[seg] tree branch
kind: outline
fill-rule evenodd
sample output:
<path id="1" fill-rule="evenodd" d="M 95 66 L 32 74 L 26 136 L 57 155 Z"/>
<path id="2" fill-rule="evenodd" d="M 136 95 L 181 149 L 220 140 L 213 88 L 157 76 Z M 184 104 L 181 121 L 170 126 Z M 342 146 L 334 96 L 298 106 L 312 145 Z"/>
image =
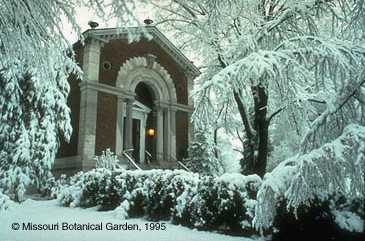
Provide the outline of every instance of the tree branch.
<path id="1" fill-rule="evenodd" d="M 272 119 L 287 107 L 282 107 L 280 108 L 273 113 L 268 117 L 266 121 L 267 125 L 269 125 Z"/>

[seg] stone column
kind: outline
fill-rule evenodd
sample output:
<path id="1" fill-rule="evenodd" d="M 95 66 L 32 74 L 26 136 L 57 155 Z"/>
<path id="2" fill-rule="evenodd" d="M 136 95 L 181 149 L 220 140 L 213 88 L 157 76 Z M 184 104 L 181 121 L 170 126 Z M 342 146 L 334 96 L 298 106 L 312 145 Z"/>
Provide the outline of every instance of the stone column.
<path id="1" fill-rule="evenodd" d="M 146 128 L 147 114 L 145 113 L 140 123 L 140 162 L 143 163 L 145 162 L 145 144 L 146 132 Z"/>
<path id="2" fill-rule="evenodd" d="M 188 73 L 187 75 L 188 91 L 188 105 L 193 108 L 194 108 L 194 104 L 192 96 L 192 94 L 194 87 L 194 81 L 193 81 L 195 77 L 192 73 Z M 194 133 L 193 124 L 191 120 L 192 114 L 190 111 L 188 114 L 188 144 L 190 145 L 194 140 Z"/>
<path id="3" fill-rule="evenodd" d="M 192 122 L 192 112 L 187 112 L 188 120 L 188 144 L 190 145 L 194 140 L 194 124 Z"/>
<path id="4" fill-rule="evenodd" d="M 123 134 L 124 120 L 124 115 L 125 111 L 124 100 L 123 96 L 118 96 L 117 99 L 117 116 L 116 135 L 116 154 L 119 155 L 122 153 L 123 149 L 123 140 L 124 132 Z"/>
<path id="5" fill-rule="evenodd" d="M 170 112 L 168 107 L 165 107 L 163 110 L 164 122 L 164 160 L 166 161 L 170 161 L 171 157 L 171 123 Z"/>
<path id="6" fill-rule="evenodd" d="M 189 106 L 193 106 L 194 105 L 193 101 L 192 94 L 194 87 L 194 81 L 193 83 L 194 76 L 191 74 L 187 74 L 187 80 L 188 96 L 188 104 Z"/>
<path id="7" fill-rule="evenodd" d="M 81 94 L 80 101 L 80 111 L 79 128 L 78 151 L 81 161 L 81 166 L 82 170 L 88 170 L 96 166 L 94 158 L 95 154 L 96 123 L 97 113 L 97 90 L 90 87 L 87 83 L 97 83 L 99 78 L 100 49 L 101 45 L 98 41 L 92 39 L 86 43 L 83 54 L 83 64 L 82 68 L 84 73 L 83 80 L 80 84 L 80 90 Z"/>
<path id="8" fill-rule="evenodd" d="M 172 107 L 170 109 L 170 131 L 171 135 L 170 148 L 170 155 L 172 159 L 171 161 L 175 161 L 177 159 L 176 156 L 176 110 L 177 112 L 176 108 Z"/>
<path id="9" fill-rule="evenodd" d="M 156 114 L 156 136 L 156 158 L 158 161 L 162 161 L 164 157 L 164 137 L 163 112 L 162 108 L 158 106 L 155 110 Z"/>
<path id="10" fill-rule="evenodd" d="M 131 149 L 133 148 L 132 137 L 132 130 L 133 126 L 132 124 L 133 116 L 132 118 L 133 110 L 133 105 L 134 99 L 127 99 L 126 110 L 126 116 L 125 141 L 125 149 Z"/>

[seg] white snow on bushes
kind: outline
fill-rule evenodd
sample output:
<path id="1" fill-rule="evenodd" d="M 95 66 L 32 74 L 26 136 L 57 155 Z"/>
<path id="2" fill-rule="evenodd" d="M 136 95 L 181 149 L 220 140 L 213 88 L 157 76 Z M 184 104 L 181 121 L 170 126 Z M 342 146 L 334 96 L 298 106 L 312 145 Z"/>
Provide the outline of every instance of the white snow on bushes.
<path id="1" fill-rule="evenodd" d="M 96 169 L 86 173 L 80 173 L 71 178 L 70 184 L 61 189 L 58 195 L 59 200 L 64 206 L 78 207 L 84 207 L 99 206 L 108 209 L 117 207 L 114 211 L 115 215 L 121 218 L 143 214 L 153 219 L 170 219 L 177 223 L 199 228 L 219 229 L 223 227 L 227 229 L 237 228 L 246 229 L 251 228 L 251 221 L 254 215 L 255 199 L 256 193 L 261 183 L 261 179 L 256 175 L 244 176 L 240 174 L 226 174 L 219 177 L 206 176 L 179 170 L 144 170 L 130 171 L 122 170 L 118 172 L 112 172 L 105 169 Z"/>
<path id="2" fill-rule="evenodd" d="M 13 201 L 11 201 L 9 197 L 1 192 L 1 189 L 0 191 L 0 212 L 7 210 L 13 203 L 14 205 Z"/>
<path id="3" fill-rule="evenodd" d="M 359 216 L 352 212 L 348 211 L 342 211 L 334 210 L 336 211 L 332 211 L 332 213 L 335 217 L 335 221 L 339 226 L 342 229 L 352 232 L 364 232 L 364 220 L 362 220 Z"/>

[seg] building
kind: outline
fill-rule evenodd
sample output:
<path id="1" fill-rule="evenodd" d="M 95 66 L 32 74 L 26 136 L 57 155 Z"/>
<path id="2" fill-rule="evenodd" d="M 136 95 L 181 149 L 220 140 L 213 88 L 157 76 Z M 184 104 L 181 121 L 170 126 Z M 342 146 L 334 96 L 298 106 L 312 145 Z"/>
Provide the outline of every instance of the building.
<path id="1" fill-rule="evenodd" d="M 85 44 L 78 42 L 74 45 L 77 61 L 84 72 L 83 81 L 78 80 L 74 76 L 70 77 L 70 84 L 71 88 L 69 101 L 73 131 L 70 143 L 62 142 L 55 163 L 55 173 L 68 173 L 80 170 L 86 170 L 95 167 L 94 156 L 109 148 L 115 153 L 120 154 L 125 150 L 133 149 L 132 154 L 137 162 L 142 163 L 146 162 L 147 156 L 152 156 L 151 161 L 160 164 L 171 162 L 175 162 L 185 156 L 188 144 L 192 137 L 192 127 L 189 119 L 193 110 L 193 104 L 190 94 L 193 87 L 193 79 L 201 73 L 155 26 L 147 25 L 145 30 L 153 38 L 142 37 L 140 41 L 129 43 L 127 37 L 127 32 L 112 28 L 103 29 L 93 28 L 84 32 Z M 130 28 L 129 31 L 142 31 L 138 28 Z"/>

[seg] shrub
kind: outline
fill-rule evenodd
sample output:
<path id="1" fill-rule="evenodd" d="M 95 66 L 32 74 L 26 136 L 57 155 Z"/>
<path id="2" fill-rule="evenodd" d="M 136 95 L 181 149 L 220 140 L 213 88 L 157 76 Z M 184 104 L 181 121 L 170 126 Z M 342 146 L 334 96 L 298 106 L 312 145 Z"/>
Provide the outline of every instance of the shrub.
<path id="1" fill-rule="evenodd" d="M 3 194 L 1 188 L 0 190 L 0 212 L 7 210 L 12 203 L 13 203 L 7 195 Z"/>
<path id="2" fill-rule="evenodd" d="M 212 229 L 231 232 L 240 232 L 251 230 L 252 210 L 252 205 L 255 201 L 255 194 L 262 180 L 257 176 L 250 176 L 246 177 L 239 174 L 227 174 L 220 177 L 204 176 L 179 170 L 122 171 L 118 173 L 103 169 L 96 169 L 86 173 L 80 173 L 70 179 L 70 183 L 63 188 L 58 196 L 61 203 L 66 206 L 77 206 L 84 207 L 99 206 L 101 210 L 112 209 L 122 218 L 140 216 L 144 215 L 150 220 L 171 220 L 175 223 L 202 229 Z"/>

